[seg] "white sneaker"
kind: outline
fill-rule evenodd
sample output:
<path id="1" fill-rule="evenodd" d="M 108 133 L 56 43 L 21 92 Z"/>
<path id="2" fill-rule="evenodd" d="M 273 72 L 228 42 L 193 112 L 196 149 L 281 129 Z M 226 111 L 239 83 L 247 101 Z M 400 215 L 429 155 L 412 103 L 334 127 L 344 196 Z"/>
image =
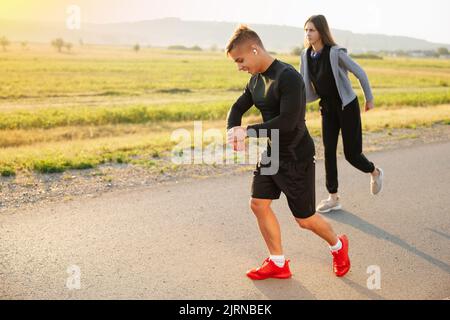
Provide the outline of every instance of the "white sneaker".
<path id="1" fill-rule="evenodd" d="M 377 168 L 379 171 L 379 175 L 376 177 L 374 178 L 371 174 L 371 184 L 370 182 L 371 190 L 371 194 L 374 195 L 375 195 L 382 191 L 384 174 L 383 175 L 383 171 L 381 168 Z"/>
<path id="2" fill-rule="evenodd" d="M 339 210 L 342 208 L 340 203 L 339 200 L 339 198 L 340 200 L 339 195 L 336 200 L 335 200 L 330 197 L 327 199 L 321 201 L 315 210 L 321 213 L 325 213 L 329 212 L 333 210 Z"/>

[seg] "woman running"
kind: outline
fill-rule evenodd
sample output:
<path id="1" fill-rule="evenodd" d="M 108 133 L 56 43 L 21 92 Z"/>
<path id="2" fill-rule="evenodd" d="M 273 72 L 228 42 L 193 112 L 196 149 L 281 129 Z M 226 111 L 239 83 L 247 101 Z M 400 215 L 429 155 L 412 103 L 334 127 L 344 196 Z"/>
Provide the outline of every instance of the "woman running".
<path id="1" fill-rule="evenodd" d="M 341 129 L 345 157 L 348 162 L 356 168 L 371 175 L 370 189 L 372 194 L 376 195 L 382 190 L 383 170 L 377 167 L 365 157 L 362 151 L 362 133 L 360 109 L 357 97 L 351 86 L 348 76 L 348 70 L 357 77 L 364 93 L 365 99 L 365 111 L 368 111 L 374 107 L 373 98 L 369 82 L 366 74 L 362 68 L 347 55 L 347 50 L 337 45 L 333 39 L 326 18 L 322 15 L 314 15 L 309 18 L 304 25 L 305 37 L 305 48 L 301 55 L 300 72 L 303 76 L 306 88 L 306 98 L 308 103 L 320 99 L 319 103 L 322 119 L 322 135 L 324 147 L 326 178 L 326 186 L 329 193 L 328 199 L 322 200 L 317 207 L 317 211 L 322 213 L 341 209 L 340 198 L 338 194 L 338 179 L 336 155 L 339 132 Z"/>

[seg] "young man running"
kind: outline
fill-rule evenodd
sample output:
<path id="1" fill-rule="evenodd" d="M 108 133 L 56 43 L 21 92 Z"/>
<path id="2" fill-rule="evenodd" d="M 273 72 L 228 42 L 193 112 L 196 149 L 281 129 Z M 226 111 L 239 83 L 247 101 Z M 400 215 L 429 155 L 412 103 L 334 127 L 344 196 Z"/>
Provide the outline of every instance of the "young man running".
<path id="1" fill-rule="evenodd" d="M 252 182 L 250 206 L 257 219 L 258 225 L 269 251 L 270 255 L 260 267 L 249 270 L 246 276 L 255 280 L 270 278 L 290 278 L 292 274 L 289 267 L 289 260 L 285 259 L 282 248 L 280 227 L 271 205 L 272 200 L 280 198 L 281 191 L 286 195 L 289 207 L 299 226 L 315 233 L 328 243 L 333 257 L 333 271 L 338 276 L 343 276 L 350 270 L 350 261 L 348 255 L 348 240 L 345 235 L 337 236 L 328 221 L 315 211 L 315 149 L 313 141 L 307 130 L 305 122 L 305 109 L 306 105 L 305 86 L 302 76 L 292 66 L 271 57 L 265 49 L 259 36 L 245 25 L 241 25 L 236 29 L 227 46 L 227 54 L 237 64 L 239 71 L 246 71 L 252 75 L 243 93 L 232 106 L 227 117 L 228 143 L 233 144 L 234 150 L 241 150 L 245 138 L 263 136 L 264 130 L 268 131 L 268 145 L 256 167 Z M 254 105 L 260 110 L 264 122 L 245 127 L 241 126 L 242 115 Z M 277 161 L 278 169 L 275 173 L 265 174 L 268 165 L 264 159 L 272 158 L 271 165 Z M 280 139 L 270 139 L 277 133 Z"/>

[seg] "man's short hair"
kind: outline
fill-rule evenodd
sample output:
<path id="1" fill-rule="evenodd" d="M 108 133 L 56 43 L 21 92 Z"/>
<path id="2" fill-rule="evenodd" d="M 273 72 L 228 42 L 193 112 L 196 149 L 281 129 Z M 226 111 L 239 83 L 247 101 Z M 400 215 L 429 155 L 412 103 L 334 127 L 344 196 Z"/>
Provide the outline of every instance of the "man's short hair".
<path id="1" fill-rule="evenodd" d="M 236 47 L 246 42 L 251 41 L 255 42 L 257 44 L 262 48 L 264 49 L 264 47 L 260 38 L 256 32 L 250 29 L 247 25 L 243 24 L 242 24 L 238 26 L 238 27 L 234 32 L 226 47 L 226 54 L 229 55 L 230 51 L 234 49 Z"/>

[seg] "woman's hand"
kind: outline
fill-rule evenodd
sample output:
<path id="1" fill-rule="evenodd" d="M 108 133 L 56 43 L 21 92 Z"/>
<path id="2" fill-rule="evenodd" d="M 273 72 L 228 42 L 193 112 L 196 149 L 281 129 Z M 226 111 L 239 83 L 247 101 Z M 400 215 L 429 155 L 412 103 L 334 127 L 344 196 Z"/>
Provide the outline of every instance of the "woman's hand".
<path id="1" fill-rule="evenodd" d="M 365 112 L 366 112 L 374 108 L 374 104 L 373 101 L 367 101 L 365 104 Z"/>

